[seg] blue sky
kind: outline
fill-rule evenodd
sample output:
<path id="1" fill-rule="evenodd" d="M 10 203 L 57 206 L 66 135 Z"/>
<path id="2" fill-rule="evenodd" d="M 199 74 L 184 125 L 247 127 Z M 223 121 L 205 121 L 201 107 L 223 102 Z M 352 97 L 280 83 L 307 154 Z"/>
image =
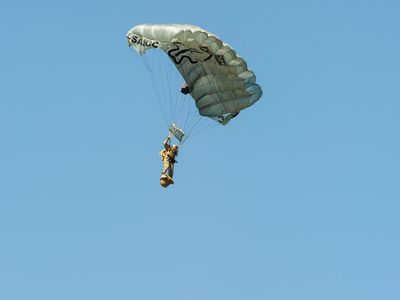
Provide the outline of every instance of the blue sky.
<path id="1" fill-rule="evenodd" d="M 72 1 L 1 1 L 0 6 L 0 82 L 0 298 L 9 300 L 100 299 L 305 299 L 309 300 L 332 299 L 399 299 L 400 265 L 400 203 L 399 79 L 400 75 L 400 5 L 395 1 L 248 1 L 241 3 L 222 1 Z M 180 154 L 175 176 L 176 184 L 164 191 L 159 185 L 161 163 L 158 153 L 166 131 L 150 80 L 127 44 L 125 34 L 132 26 L 144 23 L 188 23 L 200 26 L 216 34 L 236 49 L 254 71 L 264 91 L 262 99 L 225 127 L 218 127 L 190 140 Z"/>

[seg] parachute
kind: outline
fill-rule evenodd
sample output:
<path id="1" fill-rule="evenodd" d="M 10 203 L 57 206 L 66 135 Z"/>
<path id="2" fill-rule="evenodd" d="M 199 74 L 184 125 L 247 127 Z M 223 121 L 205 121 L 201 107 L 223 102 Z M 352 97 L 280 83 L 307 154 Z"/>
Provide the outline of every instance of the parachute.
<path id="1" fill-rule="evenodd" d="M 222 125 L 226 124 L 242 110 L 252 105 L 259 100 L 262 95 L 262 89 L 256 82 L 256 76 L 247 66 L 245 60 L 236 53 L 234 49 L 213 34 L 197 26 L 184 24 L 142 24 L 134 27 L 128 31 L 127 36 L 129 46 L 134 49 L 144 58 L 152 51 L 165 54 L 169 59 L 168 64 L 176 67 L 184 81 L 185 86 L 190 88 L 184 94 L 189 93 L 194 102 L 190 103 L 185 99 L 176 100 L 180 89 L 167 78 L 160 80 L 173 90 L 161 96 L 161 88 L 157 93 L 160 103 L 166 98 L 174 99 L 179 102 L 166 107 L 160 104 L 164 110 L 164 116 L 174 108 L 177 114 L 169 122 L 170 131 L 179 133 L 179 139 L 182 143 L 182 135 L 184 131 L 187 135 L 202 117 L 207 117 Z M 155 75 L 163 76 L 167 73 L 171 74 L 171 70 L 166 72 L 161 70 L 161 63 L 149 63 L 145 58 L 143 60 L 156 86 L 158 80 L 153 79 Z M 176 126 L 187 126 L 188 120 L 179 124 L 178 118 L 186 115 L 186 119 L 194 118 L 193 124 L 187 128 L 180 129 Z M 187 105 L 186 112 L 181 108 Z M 178 95 L 184 98 L 189 96 Z"/>

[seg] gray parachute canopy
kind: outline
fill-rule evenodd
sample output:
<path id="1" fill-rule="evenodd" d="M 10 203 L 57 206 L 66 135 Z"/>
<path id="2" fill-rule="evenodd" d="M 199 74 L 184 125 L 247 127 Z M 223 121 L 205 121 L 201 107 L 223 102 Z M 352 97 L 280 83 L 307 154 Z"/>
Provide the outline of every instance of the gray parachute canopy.
<path id="1" fill-rule="evenodd" d="M 262 95 L 262 89 L 256 82 L 256 75 L 248 69 L 245 60 L 236 54 L 232 48 L 213 34 L 197 26 L 177 24 L 144 24 L 133 27 L 127 34 L 129 45 L 143 55 L 148 49 L 161 49 L 166 53 L 179 71 L 190 88 L 190 93 L 194 100 L 199 111 L 200 115 L 212 118 L 222 123 L 226 119 L 235 115 L 240 111 L 250 106 L 259 100 Z"/>

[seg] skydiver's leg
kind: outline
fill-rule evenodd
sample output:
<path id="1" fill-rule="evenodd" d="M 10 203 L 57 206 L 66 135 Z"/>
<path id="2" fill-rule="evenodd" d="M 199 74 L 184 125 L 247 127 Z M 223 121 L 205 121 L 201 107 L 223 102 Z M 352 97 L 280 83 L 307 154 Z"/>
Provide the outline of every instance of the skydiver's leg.
<path id="1" fill-rule="evenodd" d="M 167 172 L 169 168 L 169 164 L 170 165 L 168 161 L 166 160 L 162 162 L 164 163 L 163 164 L 162 175 L 166 175 Z"/>
<path id="2" fill-rule="evenodd" d="M 170 164 L 169 171 L 169 175 L 172 179 L 173 178 L 174 168 L 174 164 Z"/>

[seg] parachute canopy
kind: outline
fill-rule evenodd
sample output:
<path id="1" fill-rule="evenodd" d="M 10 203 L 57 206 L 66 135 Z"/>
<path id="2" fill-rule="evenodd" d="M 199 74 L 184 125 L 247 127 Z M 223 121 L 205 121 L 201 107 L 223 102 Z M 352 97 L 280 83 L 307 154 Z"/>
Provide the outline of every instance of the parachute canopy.
<path id="1" fill-rule="evenodd" d="M 233 49 L 213 34 L 199 27 L 193 25 L 171 24 L 144 24 L 133 27 L 127 34 L 129 46 L 137 51 L 142 55 L 148 50 L 152 49 L 161 50 L 167 54 L 190 88 L 190 93 L 195 102 L 197 108 L 200 115 L 209 117 L 221 123 L 225 124 L 240 111 L 250 106 L 260 99 L 262 95 L 262 89 L 256 82 L 256 76 L 248 67 L 244 59 L 237 55 Z"/>

